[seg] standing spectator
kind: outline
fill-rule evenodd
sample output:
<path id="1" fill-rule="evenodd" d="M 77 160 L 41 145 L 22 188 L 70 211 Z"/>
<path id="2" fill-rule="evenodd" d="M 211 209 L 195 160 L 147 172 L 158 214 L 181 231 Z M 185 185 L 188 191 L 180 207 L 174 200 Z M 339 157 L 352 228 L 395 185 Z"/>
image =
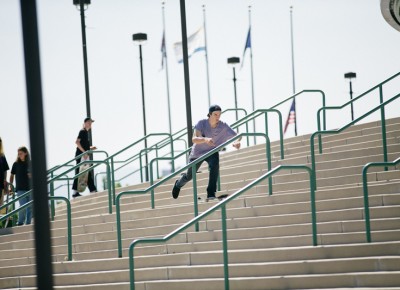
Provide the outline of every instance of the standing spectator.
<path id="1" fill-rule="evenodd" d="M 16 181 L 16 191 L 18 198 L 24 194 L 31 189 L 30 157 L 29 152 L 26 147 L 22 146 L 23 147 L 18 148 L 18 153 L 17 158 L 12 167 L 11 172 L 10 178 L 10 182 L 12 185 L 15 177 Z M 32 206 L 29 206 L 25 209 L 19 211 L 18 218 L 18 226 L 31 224 L 32 212 Z M 31 193 L 19 200 L 20 208 L 31 200 Z"/>
<path id="2" fill-rule="evenodd" d="M 189 162 L 191 162 L 205 154 L 237 135 L 237 133 L 228 125 L 220 120 L 221 114 L 221 107 L 217 105 L 213 105 L 209 107 L 208 119 L 199 120 L 195 127 L 192 139 L 194 144 L 189 157 Z M 219 174 L 219 153 L 217 152 L 205 159 L 209 166 L 209 180 L 207 190 L 207 200 L 212 200 L 216 198 L 217 185 L 217 181 Z M 172 195 L 174 199 L 178 198 L 181 189 L 186 183 L 192 179 L 192 169 L 188 168 L 187 172 L 181 175 L 180 179 L 176 180 L 175 184 L 172 190 Z M 236 149 L 240 149 L 240 139 L 233 143 L 233 145 Z M 200 167 L 203 161 L 196 164 L 196 170 Z"/>
<path id="3" fill-rule="evenodd" d="M 9 167 L 5 156 L 1 137 L 0 138 L 0 205 L 4 204 L 3 203 L 3 190 L 5 194 L 8 192 L 7 181 L 7 172 L 9 169 Z"/>
<path id="4" fill-rule="evenodd" d="M 88 117 L 84 119 L 83 128 L 79 132 L 76 142 L 75 142 L 77 146 L 76 150 L 75 157 L 89 150 L 93 150 L 98 149 L 94 146 L 90 146 L 89 134 L 89 130 L 91 130 L 92 124 L 95 121 Z M 95 184 L 94 185 L 93 171 L 89 171 L 88 176 L 88 183 L 89 191 L 92 193 L 97 191 Z M 75 198 L 81 196 L 77 189 L 78 187 L 78 177 L 74 181 L 72 188 L 74 192 L 73 197 Z M 79 164 L 82 158 L 78 158 L 75 163 Z M 79 168 L 76 168 L 74 173 L 79 174 Z"/>

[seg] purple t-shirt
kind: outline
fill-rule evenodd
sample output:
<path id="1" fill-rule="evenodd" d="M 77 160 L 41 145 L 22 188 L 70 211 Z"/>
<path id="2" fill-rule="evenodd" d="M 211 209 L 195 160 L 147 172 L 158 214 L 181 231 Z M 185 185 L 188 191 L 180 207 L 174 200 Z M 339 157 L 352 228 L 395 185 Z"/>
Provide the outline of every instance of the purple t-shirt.
<path id="1" fill-rule="evenodd" d="M 195 130 L 200 132 L 202 137 L 212 138 L 214 144 L 215 145 L 211 146 L 206 143 L 194 144 L 190 155 L 190 159 L 195 159 L 208 152 L 235 136 L 238 134 L 225 123 L 220 120 L 215 128 L 211 128 L 210 124 L 208 119 L 203 119 L 198 122 L 195 127 Z"/>

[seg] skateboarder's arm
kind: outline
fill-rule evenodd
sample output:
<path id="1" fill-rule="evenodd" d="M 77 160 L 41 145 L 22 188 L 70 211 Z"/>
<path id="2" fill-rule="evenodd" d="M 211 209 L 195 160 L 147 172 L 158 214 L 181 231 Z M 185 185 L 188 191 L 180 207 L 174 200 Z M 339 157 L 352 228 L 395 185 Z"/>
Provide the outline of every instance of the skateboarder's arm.
<path id="1" fill-rule="evenodd" d="M 196 144 L 199 144 L 206 143 L 211 146 L 213 145 L 213 143 L 212 138 L 203 137 L 200 131 L 195 129 L 194 132 L 192 139 L 192 142 Z"/>
<path id="2" fill-rule="evenodd" d="M 75 143 L 76 143 L 77 147 L 82 153 L 86 151 L 87 150 L 83 150 L 85 149 L 81 146 L 80 139 L 77 139 Z"/>

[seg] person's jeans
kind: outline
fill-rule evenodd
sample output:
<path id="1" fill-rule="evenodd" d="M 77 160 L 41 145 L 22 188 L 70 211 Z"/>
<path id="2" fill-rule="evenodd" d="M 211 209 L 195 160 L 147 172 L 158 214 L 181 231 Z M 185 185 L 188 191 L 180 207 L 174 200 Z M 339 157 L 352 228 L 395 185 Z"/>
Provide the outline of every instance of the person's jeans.
<path id="1" fill-rule="evenodd" d="M 216 152 L 204 160 L 208 163 L 209 167 L 209 180 L 207 190 L 207 197 L 215 197 L 215 194 L 217 190 L 217 182 L 219 174 L 219 154 L 220 153 Z M 189 168 L 186 173 L 183 174 L 176 184 L 177 188 L 181 188 L 188 182 L 192 179 L 192 168 Z M 197 171 L 203 162 L 202 160 L 201 162 L 197 163 L 196 166 L 196 171 Z M 191 159 L 190 162 L 194 161 L 196 159 Z"/>
<path id="2" fill-rule="evenodd" d="M 27 207 L 27 208 L 20 211 L 19 210 L 18 219 L 18 225 L 27 224 L 25 225 L 31 224 L 32 212 L 32 205 L 31 205 Z M 31 199 L 31 194 L 28 194 L 27 196 L 19 200 L 20 207 L 24 205 L 30 201 Z M 17 190 L 17 197 L 21 196 L 22 195 L 28 191 L 24 190 Z"/>

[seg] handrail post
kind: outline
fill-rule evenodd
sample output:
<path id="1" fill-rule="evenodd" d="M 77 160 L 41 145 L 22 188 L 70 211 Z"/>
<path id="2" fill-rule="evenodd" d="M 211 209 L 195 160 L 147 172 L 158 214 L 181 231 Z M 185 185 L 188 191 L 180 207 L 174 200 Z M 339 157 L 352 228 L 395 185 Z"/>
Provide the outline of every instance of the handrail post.
<path id="1" fill-rule="evenodd" d="M 111 163 L 111 180 L 112 192 L 114 199 L 115 202 L 116 191 L 115 188 L 115 177 L 114 162 L 114 158 L 113 155 L 110 159 Z"/>
<path id="2" fill-rule="evenodd" d="M 112 214 L 112 204 L 115 204 L 115 198 L 112 197 L 113 193 L 111 189 L 112 188 L 111 184 L 110 171 L 110 167 L 107 161 L 105 164 L 106 165 L 107 177 L 107 186 L 109 198 L 109 214 Z"/>
<path id="3" fill-rule="evenodd" d="M 326 128 L 326 112 L 324 109 L 323 117 L 324 125 L 323 129 L 325 132 Z M 326 106 L 325 93 L 322 91 L 320 91 L 322 95 L 323 108 L 324 107 Z"/>
<path id="4" fill-rule="evenodd" d="M 55 209 L 54 202 L 52 199 L 50 204 L 51 204 L 50 208 L 51 212 L 51 220 L 54 221 L 55 213 Z M 54 197 L 54 184 L 53 180 L 50 184 L 50 196 L 53 197 Z M 51 179 L 53 179 L 53 172 L 51 172 Z"/>
<path id="5" fill-rule="evenodd" d="M 371 242 L 370 223 L 369 203 L 368 193 L 368 189 L 367 182 L 368 182 L 367 177 L 367 171 L 370 165 L 371 164 L 368 164 L 364 166 L 362 172 L 363 188 L 364 208 L 365 219 L 366 233 L 367 242 L 369 243 Z"/>
<path id="6" fill-rule="evenodd" d="M 314 178 L 313 177 L 313 171 L 311 170 L 307 167 L 309 169 L 307 169 L 309 173 L 310 191 L 311 208 L 312 222 L 313 243 L 314 247 L 318 245 L 317 236 L 317 226 L 316 207 L 315 192 L 315 188 L 313 182 Z"/>
<path id="7" fill-rule="evenodd" d="M 278 110 L 277 109 L 279 124 L 280 140 L 280 144 L 281 158 L 283 161 L 284 157 L 284 136 L 283 131 L 282 116 L 280 111 Z"/>
<path id="8" fill-rule="evenodd" d="M 270 141 L 268 133 L 268 112 L 265 112 L 265 120 L 266 138 L 266 151 L 267 161 L 268 171 L 272 170 L 271 169 L 272 164 L 271 157 L 271 152 Z M 268 180 L 268 185 L 269 195 L 272 195 L 273 191 L 272 184 L 272 177 L 269 177 Z"/>
<path id="9" fill-rule="evenodd" d="M 122 241 L 121 234 L 122 236 L 121 227 L 120 206 L 120 202 L 121 194 L 116 197 L 116 215 L 117 231 L 117 235 L 118 253 L 118 257 L 121 258 L 122 258 Z"/>
<path id="10" fill-rule="evenodd" d="M 384 162 L 387 162 L 388 161 L 387 152 L 387 147 L 386 130 L 385 111 L 385 107 L 383 106 L 381 106 L 381 130 L 382 134 L 383 152 L 383 156 Z M 382 85 L 379 86 L 380 104 L 384 103 L 383 102 L 383 90 Z M 388 167 L 384 167 L 384 171 L 388 171 Z"/>
<path id="11" fill-rule="evenodd" d="M 158 153 L 158 144 L 156 144 L 156 153 L 157 167 L 157 179 L 160 179 L 159 170 L 159 165 L 158 156 L 159 158 Z"/>
<path id="12" fill-rule="evenodd" d="M 310 142 L 311 156 L 311 166 L 313 182 L 313 187 L 315 191 L 317 189 L 316 172 L 315 156 L 314 143 L 314 138 L 315 134 L 312 134 L 310 138 Z"/>
<path id="13" fill-rule="evenodd" d="M 317 115 L 317 131 L 321 131 L 320 116 L 321 110 L 322 109 L 318 110 Z M 320 154 L 324 153 L 322 151 L 322 139 L 321 134 L 318 135 L 319 149 L 319 154 Z M 323 110 L 324 114 L 325 117 L 325 114 L 326 110 Z M 324 108 L 326 107 L 321 107 Z M 326 130 L 325 128 L 324 130 Z"/>
<path id="14" fill-rule="evenodd" d="M 228 248 L 227 235 L 226 214 L 226 206 L 224 203 L 221 207 L 221 213 L 222 233 L 223 253 L 224 273 L 224 280 L 225 290 L 229 290 L 229 274 L 228 253 Z"/>
<path id="15" fill-rule="evenodd" d="M 142 162 L 142 151 L 140 151 L 139 156 L 139 163 L 140 173 L 141 183 L 143 183 L 143 177 Z"/>
<path id="16" fill-rule="evenodd" d="M 173 139 L 171 135 L 170 134 L 170 139 L 171 153 L 171 157 L 172 159 L 171 164 L 172 172 L 176 171 L 175 170 L 174 151 Z"/>
<path id="17" fill-rule="evenodd" d="M 191 169 L 192 171 L 193 188 L 193 192 L 194 210 L 194 217 L 197 217 L 198 215 L 198 204 L 197 185 L 197 178 L 196 171 L 197 173 L 197 168 L 196 164 L 193 164 Z M 195 226 L 195 231 L 198 232 L 199 232 L 199 223 L 196 223 Z"/>
<path id="18" fill-rule="evenodd" d="M 151 160 L 149 165 L 150 169 L 150 185 L 151 187 L 154 183 L 153 172 L 153 163 L 154 159 L 152 160 Z M 155 207 L 155 198 L 154 196 L 155 192 L 153 187 L 151 190 L 151 208 L 154 209 Z M 157 162 L 158 164 L 158 160 L 157 158 Z"/>

